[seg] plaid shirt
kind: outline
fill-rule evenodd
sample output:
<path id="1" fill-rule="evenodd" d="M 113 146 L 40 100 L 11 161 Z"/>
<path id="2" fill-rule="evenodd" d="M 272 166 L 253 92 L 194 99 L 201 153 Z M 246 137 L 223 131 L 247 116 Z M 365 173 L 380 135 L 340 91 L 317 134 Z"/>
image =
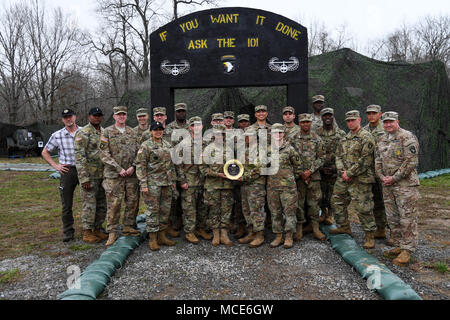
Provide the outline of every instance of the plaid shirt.
<path id="1" fill-rule="evenodd" d="M 74 140 L 74 134 L 80 130 L 79 126 L 76 131 L 72 136 L 65 127 L 53 133 L 45 147 L 48 151 L 52 152 L 53 150 L 58 149 L 59 163 L 65 165 L 75 166 Z"/>

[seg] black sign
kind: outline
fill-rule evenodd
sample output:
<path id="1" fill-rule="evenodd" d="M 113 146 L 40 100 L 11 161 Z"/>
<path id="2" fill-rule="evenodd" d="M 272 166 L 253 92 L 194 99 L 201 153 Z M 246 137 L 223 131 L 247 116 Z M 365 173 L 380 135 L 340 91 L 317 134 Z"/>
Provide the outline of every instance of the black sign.
<path id="1" fill-rule="evenodd" d="M 151 93 L 153 106 L 173 107 L 173 89 L 181 88 L 231 87 L 258 86 L 271 86 L 288 85 L 288 104 L 300 111 L 306 111 L 308 71 L 307 66 L 307 29 L 297 23 L 282 16 L 265 11 L 247 8 L 219 8 L 192 13 L 168 24 L 153 32 L 150 37 L 151 53 Z"/>

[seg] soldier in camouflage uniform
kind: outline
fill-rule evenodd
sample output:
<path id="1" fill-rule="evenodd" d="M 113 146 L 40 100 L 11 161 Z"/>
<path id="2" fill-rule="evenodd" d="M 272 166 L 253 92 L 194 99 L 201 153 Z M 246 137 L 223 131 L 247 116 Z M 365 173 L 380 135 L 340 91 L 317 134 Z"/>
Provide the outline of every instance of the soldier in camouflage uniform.
<path id="1" fill-rule="evenodd" d="M 325 97 L 322 95 L 317 95 L 312 97 L 312 106 L 313 110 L 312 117 L 312 122 L 311 131 L 315 131 L 321 127 L 322 127 L 322 119 L 320 113 L 321 111 L 324 107 L 325 101 Z M 339 128 L 334 118 L 333 120 L 333 124 L 338 128 Z"/>
<path id="2" fill-rule="evenodd" d="M 238 240 L 239 243 L 244 244 L 250 243 L 250 248 L 254 248 L 258 247 L 264 243 L 264 226 L 266 215 L 264 208 L 266 196 L 266 177 L 261 174 L 261 163 L 258 157 L 258 150 L 256 142 L 256 130 L 253 128 L 248 128 L 245 133 L 247 147 L 241 189 L 242 209 L 248 228 L 248 235 L 245 237 Z"/>
<path id="3" fill-rule="evenodd" d="M 383 198 L 381 181 L 375 176 L 376 182 L 372 186 L 372 190 L 374 198 L 374 207 L 373 212 L 375 220 L 377 227 L 377 229 L 374 235 L 375 239 L 386 239 L 386 224 L 387 224 Z M 366 110 L 367 117 L 369 122 L 363 129 L 364 129 L 372 134 L 376 145 L 379 139 L 385 132 L 381 120 L 382 113 L 380 105 L 369 105 Z"/>
<path id="4" fill-rule="evenodd" d="M 223 125 L 224 120 L 224 116 L 223 113 L 213 113 L 211 117 L 211 126 L 218 125 Z"/>
<path id="5" fill-rule="evenodd" d="M 121 203 L 125 198 L 125 210 L 122 234 L 126 235 L 139 236 L 140 232 L 136 228 L 136 217 L 139 205 L 137 195 L 139 191 L 139 184 L 135 172 L 135 160 L 138 148 L 137 139 L 134 130 L 130 127 L 126 126 L 127 112 L 127 108 L 120 106 L 114 108 L 114 114 L 115 124 L 105 129 L 102 134 L 100 140 L 100 158 L 104 165 L 104 179 L 102 184 L 106 192 L 107 206 L 107 229 L 109 236 L 106 246 L 108 247 L 116 241 L 119 224 Z"/>
<path id="6" fill-rule="evenodd" d="M 209 219 L 210 227 L 213 231 L 213 236 L 212 245 L 217 246 L 221 243 L 229 246 L 233 245 L 228 236 L 228 231 L 231 224 L 231 215 L 233 207 L 233 186 L 232 181 L 227 178 L 223 172 L 225 156 L 223 144 L 225 129 L 225 125 L 216 125 L 213 127 L 214 133 L 214 142 L 204 148 L 203 159 L 203 165 L 200 169 L 205 178 L 204 191 L 204 201 L 209 210 Z"/>
<path id="7" fill-rule="evenodd" d="M 180 160 L 183 159 L 181 163 L 176 165 L 177 175 L 179 178 L 182 189 L 181 192 L 181 199 L 183 211 L 183 222 L 186 240 L 197 245 L 199 241 L 195 234 L 197 234 L 205 239 L 210 240 L 212 237 L 204 231 L 207 217 L 207 213 L 203 199 L 203 192 L 204 178 L 200 170 L 201 152 L 202 154 L 202 119 L 199 117 L 193 117 L 188 120 L 190 131 L 190 139 L 183 140 L 180 147 L 190 150 L 190 161 L 184 161 L 180 152 Z M 197 133 L 198 140 L 195 138 Z"/>
<path id="8" fill-rule="evenodd" d="M 158 122 L 152 122 L 150 129 L 152 137 L 144 142 L 141 146 L 137 154 L 136 161 L 136 171 L 144 201 L 147 206 L 146 215 L 146 228 L 149 235 L 149 248 L 153 251 L 160 250 L 159 245 L 163 245 L 174 246 L 176 243 L 171 240 L 167 239 L 166 234 L 168 223 L 172 193 L 176 186 L 176 174 L 174 165 L 171 158 L 171 145 L 162 139 L 164 129 L 162 123 Z"/>
<path id="9" fill-rule="evenodd" d="M 82 212 L 82 223 L 84 232 L 83 237 L 83 241 L 89 243 L 97 243 L 109 237 L 101 231 L 101 227 L 105 219 L 107 208 L 105 192 L 102 186 L 104 166 L 100 159 L 100 137 L 103 130 L 101 123 L 103 115 L 102 111 L 98 108 L 93 108 L 88 112 L 89 123 L 76 133 L 74 142 L 75 160 L 79 181 L 81 185 L 81 198 L 83 203 Z"/>
<path id="10" fill-rule="evenodd" d="M 274 136 L 275 147 L 279 148 L 278 159 L 272 154 L 270 155 L 271 163 L 271 168 L 276 169 L 278 161 L 278 168 L 277 172 L 272 172 L 267 177 L 267 198 L 272 217 L 272 230 L 276 235 L 275 240 L 269 245 L 274 248 L 282 244 L 283 240 L 283 231 L 285 234 L 284 248 L 291 248 L 293 245 L 293 235 L 296 231 L 297 219 L 296 214 L 298 207 L 298 196 L 296 190 L 296 179 L 295 168 L 301 165 L 299 156 L 290 143 L 284 140 L 284 125 L 277 123 L 272 126 L 271 131 Z M 283 217 L 285 221 L 283 226 Z"/>
<path id="11" fill-rule="evenodd" d="M 174 193 L 174 197 L 172 201 L 171 212 L 169 220 L 172 222 L 166 232 L 172 237 L 178 237 L 179 233 L 175 230 L 180 230 L 183 225 L 182 218 L 182 214 L 181 199 L 178 195 L 182 193 L 181 192 L 180 182 L 177 178 L 177 192 Z M 174 130 L 178 129 L 182 129 L 189 130 L 189 126 L 186 120 L 187 110 L 187 105 L 184 103 L 178 103 L 174 105 L 175 113 L 175 120 L 167 125 L 164 130 L 166 136 L 171 137 Z M 180 141 L 171 141 L 172 146 L 174 146 Z"/>
<path id="12" fill-rule="evenodd" d="M 291 141 L 300 131 L 300 127 L 296 124 L 294 123 L 295 117 L 295 110 L 292 106 L 288 106 L 284 108 L 283 107 L 282 113 L 285 129 L 285 139 Z"/>
<path id="13" fill-rule="evenodd" d="M 299 241 L 303 238 L 302 228 L 302 224 L 306 221 L 305 216 L 307 213 L 311 221 L 314 237 L 322 241 L 326 239 L 325 235 L 319 230 L 319 203 L 321 199 L 321 194 L 320 181 L 321 179 L 319 170 L 323 164 L 325 152 L 322 140 L 315 132 L 311 132 L 312 115 L 305 113 L 298 116 L 299 124 L 301 129 L 299 133 L 290 140 L 292 145 L 299 155 L 302 166 L 297 169 L 300 175 L 297 184 L 298 199 L 299 201 L 297 213 L 297 228 L 294 241 Z"/>
<path id="14" fill-rule="evenodd" d="M 244 131 L 246 130 L 246 128 L 250 126 L 250 116 L 247 114 L 239 114 L 237 118 L 238 120 L 238 128 Z"/>
<path id="15" fill-rule="evenodd" d="M 267 122 L 268 112 L 267 106 L 263 105 L 260 105 L 255 107 L 255 116 L 257 121 L 253 124 L 250 126 L 258 131 L 262 129 L 267 129 L 267 135 L 268 143 L 270 143 L 270 133 L 271 125 Z"/>
<path id="16" fill-rule="evenodd" d="M 375 168 L 377 177 L 382 181 L 383 196 L 385 205 L 388 224 L 391 231 L 390 234 L 389 244 L 396 247 L 386 253 L 397 256 L 392 263 L 401 266 L 409 262 L 411 253 L 415 251 L 418 243 L 418 236 L 417 221 L 418 217 L 417 208 L 417 202 L 419 198 L 419 181 L 417 173 L 417 169 L 419 161 L 419 144 L 416 136 L 412 133 L 399 127 L 398 114 L 395 112 L 385 112 L 382 118 L 385 134 L 379 139 L 376 150 Z"/>
<path id="17" fill-rule="evenodd" d="M 144 141 L 144 133 L 147 132 L 149 133 L 149 125 L 148 120 L 149 122 L 149 116 L 148 109 L 146 108 L 141 108 L 136 111 L 136 117 L 138 121 L 138 125 L 134 129 L 137 139 L 139 147 Z"/>
<path id="18" fill-rule="evenodd" d="M 365 234 L 365 239 L 364 248 L 374 248 L 374 233 L 376 226 L 372 212 L 373 208 L 373 201 L 372 188 L 371 184 L 375 182 L 374 176 L 373 155 L 375 143 L 371 134 L 360 127 L 361 118 L 359 111 L 354 110 L 346 113 L 346 119 L 347 125 L 350 131 L 342 140 L 337 150 L 336 157 L 336 165 L 338 177 L 334 187 L 331 203 L 339 228 L 330 230 L 331 234 L 339 234 L 344 233 L 352 235 L 350 224 L 348 218 L 348 212 L 356 212 L 358 216 Z"/>
<path id="19" fill-rule="evenodd" d="M 323 222 L 328 225 L 332 225 L 334 222 L 333 217 L 334 215 L 331 206 L 331 198 L 334 186 L 337 176 L 336 164 L 335 160 L 337 147 L 345 135 L 345 132 L 337 127 L 334 123 L 334 110 L 331 108 L 323 108 L 321 114 L 323 125 L 316 132 L 323 141 L 325 154 L 323 166 L 320 168 L 321 179 L 320 183 L 322 192 L 322 198 L 320 206 L 322 211 L 320 222 Z"/>

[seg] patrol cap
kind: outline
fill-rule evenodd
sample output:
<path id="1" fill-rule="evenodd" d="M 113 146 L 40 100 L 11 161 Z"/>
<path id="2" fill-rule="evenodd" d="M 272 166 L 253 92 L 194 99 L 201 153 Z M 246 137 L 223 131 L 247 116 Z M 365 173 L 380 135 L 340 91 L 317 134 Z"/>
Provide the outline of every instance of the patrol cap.
<path id="1" fill-rule="evenodd" d="M 224 118 L 233 118 L 234 120 L 234 112 L 232 111 L 225 111 L 223 115 L 224 115 Z"/>
<path id="2" fill-rule="evenodd" d="M 252 136 L 257 134 L 257 130 L 255 128 L 249 127 L 245 130 L 244 135 L 245 136 Z"/>
<path id="3" fill-rule="evenodd" d="M 290 106 L 287 106 L 283 108 L 282 113 L 283 114 L 286 112 L 290 112 L 294 114 L 295 113 L 295 109 L 294 108 Z"/>
<path id="4" fill-rule="evenodd" d="M 271 128 L 271 132 L 285 132 L 285 127 L 284 125 L 279 123 L 274 123 L 276 124 L 273 124 Z"/>
<path id="5" fill-rule="evenodd" d="M 75 112 L 71 109 L 64 109 L 62 112 L 62 117 L 75 115 Z"/>
<path id="6" fill-rule="evenodd" d="M 162 115 L 166 115 L 166 108 L 162 107 L 156 107 L 154 108 L 153 109 L 153 115 L 157 115 L 161 114 Z"/>
<path id="7" fill-rule="evenodd" d="M 330 114 L 334 115 L 334 109 L 327 107 L 329 108 L 325 108 L 321 110 L 320 115 L 321 116 L 325 115 L 326 114 Z"/>
<path id="8" fill-rule="evenodd" d="M 382 116 L 382 121 L 389 120 L 398 120 L 398 113 L 393 111 L 388 111 L 390 112 L 385 112 Z"/>
<path id="9" fill-rule="evenodd" d="M 127 114 L 127 107 L 125 106 L 116 106 L 118 107 L 114 107 L 113 110 L 115 115 L 120 114 L 118 113 L 123 113 Z"/>
<path id="10" fill-rule="evenodd" d="M 212 113 L 211 119 L 214 120 L 223 120 L 224 118 L 223 114 L 221 113 L 214 113 L 213 115 Z"/>
<path id="11" fill-rule="evenodd" d="M 163 123 L 157 121 L 153 121 L 150 126 L 150 130 L 152 131 L 154 130 L 161 129 L 165 130 L 164 129 Z"/>
<path id="12" fill-rule="evenodd" d="M 312 122 L 313 118 L 312 120 L 312 115 L 308 113 L 303 113 L 298 116 L 298 121 L 301 122 Z"/>
<path id="13" fill-rule="evenodd" d="M 381 112 L 381 106 L 377 105 L 369 105 L 366 110 L 366 113 L 370 112 L 374 112 L 378 113 Z"/>
<path id="14" fill-rule="evenodd" d="M 243 121 L 248 121 L 249 123 L 250 119 L 250 116 L 247 114 L 240 114 L 239 116 L 238 114 L 237 120 L 238 118 L 238 122 Z"/>
<path id="15" fill-rule="evenodd" d="M 136 116 L 148 115 L 149 113 L 147 108 L 141 108 L 136 111 Z"/>
<path id="16" fill-rule="evenodd" d="M 267 111 L 267 106 L 263 105 L 259 105 L 255 107 L 255 112 L 261 111 L 261 110 L 263 111 Z"/>
<path id="17" fill-rule="evenodd" d="M 353 110 L 346 113 L 346 120 L 345 118 L 346 122 L 348 120 L 354 120 L 360 118 L 360 112 L 357 110 Z"/>
<path id="18" fill-rule="evenodd" d="M 186 111 L 187 109 L 187 105 L 184 103 L 179 103 L 175 104 L 175 111 L 184 110 Z"/>
<path id="19" fill-rule="evenodd" d="M 199 117 L 197 116 L 193 116 L 195 117 L 191 117 L 188 121 L 188 125 L 190 126 L 195 125 L 202 125 L 202 119 Z"/>
<path id="20" fill-rule="evenodd" d="M 312 97 L 312 103 L 318 102 L 322 101 L 320 102 L 325 102 L 325 97 L 322 95 L 316 95 Z"/>
<path id="21" fill-rule="evenodd" d="M 216 133 L 225 133 L 226 128 L 225 126 L 221 124 L 218 124 L 213 126 L 213 132 Z"/>
<path id="22" fill-rule="evenodd" d="M 103 113 L 101 109 L 97 107 L 93 107 L 95 108 L 91 108 L 89 112 L 89 115 L 98 115 L 103 116 Z"/>

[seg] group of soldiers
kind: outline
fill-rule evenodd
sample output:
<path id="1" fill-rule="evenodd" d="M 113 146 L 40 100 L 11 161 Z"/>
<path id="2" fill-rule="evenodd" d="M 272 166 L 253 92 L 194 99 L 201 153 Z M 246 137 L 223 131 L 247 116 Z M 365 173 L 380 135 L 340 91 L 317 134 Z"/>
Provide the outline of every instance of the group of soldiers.
<path id="1" fill-rule="evenodd" d="M 268 124 L 268 108 L 263 105 L 255 107 L 256 122 L 252 125 L 248 114 L 237 115 L 239 132 L 245 137 L 245 159 L 242 177 L 233 181 L 224 172 L 225 154 L 222 147 L 227 132 L 234 129 L 234 113 L 230 111 L 212 114 L 210 123 L 213 129 L 213 142 L 209 145 L 194 137 L 202 135 L 204 124 L 200 117 L 187 118 L 187 106 L 183 102 L 175 105 L 175 120 L 166 126 L 166 109 L 161 107 L 153 108 L 153 121 L 149 124 L 149 109 L 138 109 L 136 115 L 139 125 L 134 129 L 127 126 L 127 107 L 114 107 L 114 124 L 104 129 L 100 125 L 103 112 L 95 107 L 89 113 L 89 124 L 73 134 L 75 163 L 83 201 L 82 222 L 84 231 L 83 240 L 89 243 L 99 242 L 107 239 L 106 246 L 112 245 L 118 238 L 121 203 L 125 202 L 122 235 L 140 236 L 135 223 L 141 195 L 146 205 L 146 224 L 149 235 L 149 249 L 158 251 L 161 245 L 173 246 L 182 225 L 187 242 L 197 244 L 200 238 L 212 241 L 213 247 L 221 244 L 233 246 L 228 234 L 232 230 L 238 242 L 255 249 L 265 243 L 264 230 L 270 227 L 275 236 L 269 247 L 290 248 L 308 232 L 312 232 L 315 238 L 323 242 L 326 238 L 319 228 L 320 223 L 331 225 L 336 221 L 338 228 L 329 230 L 333 234 L 351 234 L 349 212 L 357 216 L 365 233 L 364 249 L 374 248 L 376 238 L 387 239 L 386 244 L 395 247 L 386 254 L 395 255 L 394 264 L 401 265 L 407 264 L 418 243 L 416 205 L 418 198 L 418 184 L 417 172 L 419 147 L 416 136 L 399 127 L 398 114 L 392 111 L 382 113 L 379 105 L 369 105 L 366 111 L 369 124 L 362 129 L 360 112 L 356 110 L 347 112 L 345 120 L 349 130 L 346 134 L 335 122 L 333 109 L 325 106 L 325 96 L 318 95 L 312 98 L 313 114 L 298 114 L 298 125 L 293 122 L 297 118 L 294 108 L 288 106 L 282 109 L 284 123 Z M 267 135 L 269 164 L 261 162 L 261 150 L 258 146 L 263 132 Z M 173 154 L 186 148 L 191 150 L 191 162 L 174 163 Z M 178 128 L 189 131 L 189 139 L 172 141 L 172 135 Z M 207 155 L 217 160 L 212 162 L 194 161 Z M 100 228 L 106 218 L 106 232 Z M 278 151 L 276 155 L 270 153 L 274 146 Z M 385 229 L 390 229 L 389 240 Z M 56 168 L 43 153 L 43 157 Z"/>

